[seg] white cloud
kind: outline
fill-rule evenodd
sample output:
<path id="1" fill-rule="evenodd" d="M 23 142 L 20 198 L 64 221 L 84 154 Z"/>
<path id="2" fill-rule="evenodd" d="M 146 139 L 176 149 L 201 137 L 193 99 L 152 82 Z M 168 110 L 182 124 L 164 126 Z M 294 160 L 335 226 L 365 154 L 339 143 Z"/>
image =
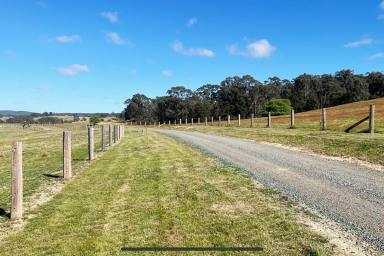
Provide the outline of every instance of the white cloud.
<path id="1" fill-rule="evenodd" d="M 61 35 L 56 37 L 56 40 L 61 43 L 69 43 L 76 42 L 80 41 L 80 36 L 78 35 Z"/>
<path id="2" fill-rule="evenodd" d="M 117 45 L 123 45 L 127 44 L 127 41 L 121 37 L 118 33 L 114 32 L 107 32 L 105 33 L 108 39 L 113 43 Z"/>
<path id="3" fill-rule="evenodd" d="M 108 12 L 103 12 L 102 11 L 101 16 L 107 19 L 108 20 L 110 21 L 108 22 L 114 23 L 118 22 L 118 14 L 117 12 L 113 12 L 107 11 Z"/>
<path id="4" fill-rule="evenodd" d="M 189 19 L 186 25 L 187 25 L 188 28 L 192 28 L 197 22 L 198 21 L 196 17 L 193 17 Z"/>
<path id="5" fill-rule="evenodd" d="M 384 58 L 384 52 L 381 52 L 377 53 L 373 55 L 372 54 L 369 58 L 369 60 L 373 60 L 381 58 Z"/>
<path id="6" fill-rule="evenodd" d="M 173 73 L 171 70 L 163 70 L 162 73 L 163 76 L 170 77 L 174 74 Z"/>
<path id="7" fill-rule="evenodd" d="M 276 47 L 270 44 L 268 40 L 264 39 L 260 39 L 262 40 L 255 41 L 247 44 L 245 50 L 240 50 L 240 49 L 237 44 L 232 45 L 228 47 L 227 46 L 227 50 L 230 54 L 244 56 L 252 58 L 267 58 L 271 56 L 276 50 Z"/>
<path id="8" fill-rule="evenodd" d="M 382 0 L 380 4 L 380 8 L 384 9 L 384 0 Z"/>
<path id="9" fill-rule="evenodd" d="M 215 55 L 214 51 L 204 48 L 184 48 L 183 44 L 179 41 L 175 41 L 172 46 L 172 49 L 177 53 L 178 53 L 189 56 L 193 56 L 210 57 L 214 57 Z"/>
<path id="10" fill-rule="evenodd" d="M 366 39 L 357 40 L 359 41 L 350 42 L 344 45 L 345 48 L 356 48 L 361 46 L 368 45 L 372 44 L 373 40 L 372 38 L 364 38 Z"/>
<path id="11" fill-rule="evenodd" d="M 57 69 L 57 70 L 61 75 L 68 76 L 74 76 L 80 74 L 80 73 L 89 72 L 89 69 L 87 65 L 77 64 L 73 64 L 66 67 L 62 67 Z"/>

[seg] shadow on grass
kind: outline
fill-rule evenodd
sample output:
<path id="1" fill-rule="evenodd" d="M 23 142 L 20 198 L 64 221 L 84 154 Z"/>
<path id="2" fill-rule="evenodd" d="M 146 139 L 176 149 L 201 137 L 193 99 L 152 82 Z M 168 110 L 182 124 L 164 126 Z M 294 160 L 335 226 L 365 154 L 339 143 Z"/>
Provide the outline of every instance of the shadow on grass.
<path id="1" fill-rule="evenodd" d="M 1 217 L 5 218 L 10 219 L 10 212 L 7 212 L 5 209 L 1 208 L 0 209 L 0 217 Z"/>
<path id="2" fill-rule="evenodd" d="M 43 175 L 50 178 L 60 179 L 63 178 L 62 175 L 52 174 L 44 173 Z"/>

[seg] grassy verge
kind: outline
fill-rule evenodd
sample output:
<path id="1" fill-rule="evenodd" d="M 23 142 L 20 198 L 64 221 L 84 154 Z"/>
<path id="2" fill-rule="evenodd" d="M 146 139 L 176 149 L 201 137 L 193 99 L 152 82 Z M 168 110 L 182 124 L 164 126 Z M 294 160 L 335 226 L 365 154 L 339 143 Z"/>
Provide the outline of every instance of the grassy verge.
<path id="1" fill-rule="evenodd" d="M 145 136 L 130 130 L 125 139 L 93 163 L 64 188 L 54 199 L 36 211 L 37 216 L 21 231 L 10 236 L 0 244 L 0 255 L 96 255 L 113 255 L 122 253 L 120 247 L 153 246 L 205 246 L 209 247 L 252 246 L 260 246 L 264 249 L 259 255 L 328 255 L 327 243 L 323 238 L 311 232 L 302 225 L 298 224 L 290 212 L 269 196 L 267 192 L 257 188 L 251 179 L 239 173 L 236 169 L 225 166 L 204 156 L 199 152 L 174 140 L 151 132 Z"/>
<path id="2" fill-rule="evenodd" d="M 248 128 L 208 126 L 164 126 L 167 128 L 182 130 L 195 131 L 211 134 L 222 135 L 268 142 L 277 143 L 294 146 L 320 153 L 333 156 L 349 157 L 353 157 L 376 164 L 384 164 L 383 151 L 384 153 L 384 134 L 378 134 L 372 135 L 365 133 L 355 133 L 347 134 L 342 132 L 329 130 L 325 131 L 320 131 L 315 129 L 301 128 L 294 129 L 280 128 Z"/>
<path id="3" fill-rule="evenodd" d="M 19 141 L 23 142 L 23 165 L 24 187 L 24 195 L 26 199 L 45 185 L 55 179 L 61 179 L 62 161 L 62 133 L 63 129 L 68 127 L 40 126 L 33 126 L 27 129 L 22 129 L 21 126 L 12 126 L 2 125 L 0 128 L 0 217 L 0 224 L 8 221 L 7 213 L 9 212 L 10 206 L 11 163 L 11 146 L 14 141 Z M 77 128 L 70 125 L 72 131 L 73 165 L 75 169 L 83 163 L 87 158 L 87 131 L 85 127 Z M 101 136 L 100 129 L 95 129 L 95 148 L 100 148 L 101 141 Z"/>

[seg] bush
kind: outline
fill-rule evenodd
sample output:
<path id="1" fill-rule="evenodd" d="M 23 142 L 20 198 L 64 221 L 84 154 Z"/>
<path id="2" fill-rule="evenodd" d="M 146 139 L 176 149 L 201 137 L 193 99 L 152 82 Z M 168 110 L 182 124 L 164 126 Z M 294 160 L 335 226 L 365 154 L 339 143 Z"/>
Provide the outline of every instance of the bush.
<path id="1" fill-rule="evenodd" d="M 263 107 L 263 116 L 267 116 L 269 111 L 270 113 L 271 111 L 271 115 L 275 116 L 280 115 L 284 115 L 289 114 L 292 108 L 291 103 L 288 99 L 272 99 L 264 104 Z"/>
<path id="2" fill-rule="evenodd" d="M 93 116 L 91 117 L 90 118 L 90 125 L 94 126 L 95 125 L 96 125 L 101 122 L 100 118 L 97 116 Z"/>
<path id="3" fill-rule="evenodd" d="M 12 117 L 6 120 L 7 123 L 25 123 L 23 122 L 31 124 L 35 123 L 34 119 L 30 116 L 15 116 L 13 117 Z"/>
<path id="4" fill-rule="evenodd" d="M 62 124 L 63 122 L 63 120 L 59 118 L 55 117 L 47 116 L 48 117 L 43 117 L 37 120 L 38 123 L 43 124 Z"/>

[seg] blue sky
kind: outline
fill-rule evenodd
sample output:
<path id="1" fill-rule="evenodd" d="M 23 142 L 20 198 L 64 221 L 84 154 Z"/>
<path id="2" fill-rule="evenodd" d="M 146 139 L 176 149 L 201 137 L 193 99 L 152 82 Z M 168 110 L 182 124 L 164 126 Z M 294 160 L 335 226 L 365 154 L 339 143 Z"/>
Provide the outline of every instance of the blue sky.
<path id="1" fill-rule="evenodd" d="M 321 0 L 317 1 L 299 0 L 286 1 L 280 0 L 123 0 L 35 0 L 0 0 L 0 86 L 1 90 L 0 109 L 64 112 L 120 112 L 123 107 L 123 101 L 139 91 L 151 97 L 165 94 L 166 90 L 175 85 L 182 85 L 195 89 L 206 83 L 218 83 L 229 76 L 249 74 L 262 81 L 273 75 L 289 79 L 303 73 L 321 74 L 334 72 L 341 69 L 352 69 L 357 73 L 384 71 L 384 0 Z"/>

